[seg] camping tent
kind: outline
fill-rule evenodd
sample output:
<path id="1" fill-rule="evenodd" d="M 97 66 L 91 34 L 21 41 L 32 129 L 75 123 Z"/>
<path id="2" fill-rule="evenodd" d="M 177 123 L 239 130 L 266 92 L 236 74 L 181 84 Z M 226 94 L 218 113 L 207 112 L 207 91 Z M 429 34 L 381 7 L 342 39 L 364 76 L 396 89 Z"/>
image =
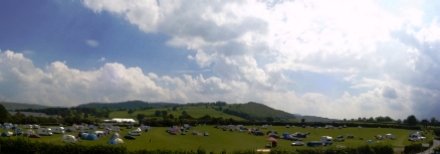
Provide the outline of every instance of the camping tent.
<path id="1" fill-rule="evenodd" d="M 124 143 L 122 139 L 118 138 L 114 139 L 111 139 L 106 143 L 110 144 L 114 144 L 112 145 L 116 144 L 120 144 Z"/>
<path id="2" fill-rule="evenodd" d="M 97 135 L 95 134 L 86 134 L 88 135 L 84 135 L 81 137 L 85 140 L 98 140 L 99 139 Z"/>
<path id="3" fill-rule="evenodd" d="M 111 139 L 115 139 L 120 138 L 120 135 L 118 133 L 114 133 L 111 138 Z"/>

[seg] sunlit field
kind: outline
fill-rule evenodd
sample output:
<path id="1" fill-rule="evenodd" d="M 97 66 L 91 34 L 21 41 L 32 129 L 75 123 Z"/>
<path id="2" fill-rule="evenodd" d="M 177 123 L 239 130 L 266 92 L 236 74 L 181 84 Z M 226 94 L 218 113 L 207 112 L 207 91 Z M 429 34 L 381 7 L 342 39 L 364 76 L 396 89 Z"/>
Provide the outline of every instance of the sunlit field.
<path id="1" fill-rule="evenodd" d="M 195 150 L 200 147 L 201 147 L 210 152 L 210 151 L 219 152 L 224 150 L 231 151 L 239 149 L 243 150 L 250 149 L 257 149 L 264 148 L 269 142 L 267 141 L 268 137 L 266 136 L 258 136 L 252 135 L 246 132 L 237 132 L 223 131 L 212 126 L 195 126 L 185 135 L 171 135 L 165 132 L 169 128 L 163 127 L 154 127 L 148 132 L 143 132 L 140 136 L 136 136 L 136 140 L 131 140 L 123 139 L 125 143 L 116 146 L 126 146 L 129 150 L 146 149 L 168 149 L 172 150 L 176 149 Z M 384 128 L 366 128 L 360 129 L 356 128 L 328 129 L 303 128 L 299 127 L 291 128 L 287 128 L 279 126 L 274 126 L 267 129 L 261 129 L 265 132 L 272 130 L 277 131 L 279 135 L 285 132 L 293 133 L 298 132 L 310 132 L 310 135 L 302 141 L 304 142 L 313 141 L 318 141 L 321 136 L 331 136 L 335 138 L 339 135 L 343 135 L 350 134 L 355 135 L 355 139 L 348 139 L 346 137 L 344 142 L 334 142 L 332 146 L 340 146 L 353 147 L 366 144 L 366 140 L 372 140 L 374 144 L 379 142 L 388 143 L 396 147 L 402 147 L 409 144 L 408 135 L 412 130 Z M 38 139 L 31 138 L 30 140 L 45 142 L 50 142 L 56 144 L 73 144 L 71 143 L 63 143 L 61 140 L 62 134 L 55 134 L 52 136 L 43 136 Z M 297 147 L 291 146 L 292 141 L 278 139 L 278 148 L 284 149 L 309 148 L 305 146 Z M 96 141 L 83 140 L 80 142 L 74 144 L 84 144 L 88 145 L 101 144 L 106 144 L 110 138 L 111 134 Z M 390 133 L 396 136 L 395 140 L 388 139 L 380 140 L 373 139 L 375 135 L 383 135 Z M 197 130 L 201 132 L 209 132 L 209 136 L 192 135 L 193 130 Z M 120 134 L 122 137 L 128 133 L 128 130 L 124 129 Z M 259 128 L 255 126 L 246 126 L 249 128 Z M 72 133 L 66 133 L 77 136 L 76 132 Z M 360 141 L 359 137 L 363 137 L 364 139 Z M 16 136 L 12 136 L 11 138 L 16 138 Z"/>

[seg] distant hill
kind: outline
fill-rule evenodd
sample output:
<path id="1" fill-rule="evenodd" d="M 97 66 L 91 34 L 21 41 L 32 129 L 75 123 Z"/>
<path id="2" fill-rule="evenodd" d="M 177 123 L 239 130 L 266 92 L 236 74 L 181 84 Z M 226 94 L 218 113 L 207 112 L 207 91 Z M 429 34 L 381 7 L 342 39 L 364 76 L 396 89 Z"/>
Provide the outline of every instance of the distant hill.
<path id="1" fill-rule="evenodd" d="M 274 109 L 263 104 L 252 102 L 248 102 L 250 103 L 240 104 L 230 104 L 226 106 L 223 108 L 223 112 L 229 114 L 234 115 L 240 117 L 244 119 L 251 120 L 253 119 L 259 121 L 265 121 L 267 117 L 273 117 L 275 121 L 297 121 L 295 115 L 288 113 L 284 111 Z"/>
<path id="2" fill-rule="evenodd" d="M 155 107 L 153 108 L 170 106 L 180 105 L 176 103 L 157 102 L 152 102 L 152 103 L 136 100 L 132 100 L 134 101 L 119 102 L 109 103 L 95 102 L 84 104 L 79 105 L 76 107 L 87 107 L 104 108 L 123 109 L 129 109 L 144 108 Z"/>
<path id="3" fill-rule="evenodd" d="M 17 109 L 30 109 L 28 108 L 37 109 L 42 109 L 49 108 L 49 106 L 47 106 L 35 104 L 18 103 L 14 102 L 0 102 L 0 104 L 1 104 L 7 109 L 5 110 L 13 111 Z"/>
<path id="4" fill-rule="evenodd" d="M 297 119 L 297 120 L 301 121 L 301 119 L 304 119 L 306 123 L 307 122 L 333 122 L 340 121 L 342 120 L 336 119 L 331 119 L 322 117 L 312 116 L 306 116 L 296 115 Z"/>

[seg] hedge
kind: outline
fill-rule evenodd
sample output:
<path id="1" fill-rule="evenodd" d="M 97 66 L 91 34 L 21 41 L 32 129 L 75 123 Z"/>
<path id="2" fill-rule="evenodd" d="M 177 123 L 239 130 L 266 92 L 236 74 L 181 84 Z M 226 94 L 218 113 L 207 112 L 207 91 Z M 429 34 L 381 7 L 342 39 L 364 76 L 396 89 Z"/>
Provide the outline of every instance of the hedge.
<path id="1" fill-rule="evenodd" d="M 20 137 L 15 139 L 7 138 L 0 138 L 0 153 L 9 154 L 20 154 L 24 153 L 29 154 L 96 154 L 100 153 L 117 154 L 161 154 L 165 153 L 170 154 L 207 154 L 206 150 L 200 147 L 196 150 L 170 150 L 166 149 L 148 150 L 137 150 L 129 151 L 125 146 L 105 145 L 107 144 L 97 145 L 66 144 L 55 144 L 44 142 L 34 142 L 25 137 Z M 335 147 L 324 147 L 300 149 L 295 150 L 277 149 L 272 149 L 269 154 L 341 154 L 393 154 L 393 147 L 388 144 L 375 144 L 371 145 L 366 145 L 354 148 L 350 147 L 343 148 Z M 235 150 L 230 152 L 233 154 L 251 154 L 258 153 L 254 150 Z M 208 154 L 214 154 L 215 152 L 209 150 Z M 224 149 L 220 154 L 225 154 L 227 153 Z"/>

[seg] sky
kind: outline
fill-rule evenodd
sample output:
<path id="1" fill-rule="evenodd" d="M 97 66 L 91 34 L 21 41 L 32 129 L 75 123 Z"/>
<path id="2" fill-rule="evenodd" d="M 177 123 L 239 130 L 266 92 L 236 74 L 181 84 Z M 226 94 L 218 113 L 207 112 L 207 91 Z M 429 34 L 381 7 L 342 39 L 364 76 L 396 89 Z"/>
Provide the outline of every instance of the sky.
<path id="1" fill-rule="evenodd" d="M 395 119 L 403 119 L 413 114 L 419 119 L 435 117 L 440 120 L 440 80 L 440 9 L 440 1 L 407 0 L 371 1 L 344 0 L 327 1 L 315 0 L 196 0 L 190 1 L 164 0 L 42 0 L 38 1 L 0 1 L 0 101 L 29 103 L 53 106 L 74 106 L 90 102 L 115 102 L 131 100 L 141 100 L 151 102 L 170 102 L 179 103 L 224 101 L 231 103 L 259 102 L 280 110 L 295 114 L 310 115 L 341 119 L 346 118 L 389 116 Z"/>

